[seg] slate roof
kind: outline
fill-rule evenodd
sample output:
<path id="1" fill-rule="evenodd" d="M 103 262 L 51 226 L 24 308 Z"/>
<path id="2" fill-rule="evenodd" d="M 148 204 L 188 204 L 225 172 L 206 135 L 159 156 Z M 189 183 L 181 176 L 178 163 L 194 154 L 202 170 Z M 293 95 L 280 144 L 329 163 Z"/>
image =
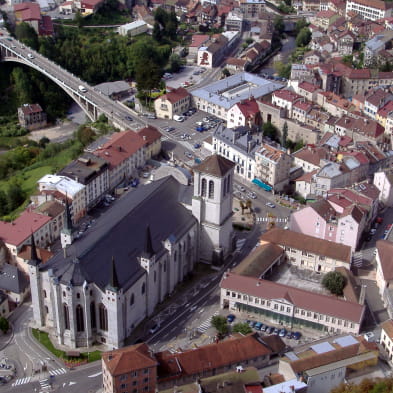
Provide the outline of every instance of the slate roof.
<path id="1" fill-rule="evenodd" d="M 207 158 L 200 164 L 194 167 L 194 171 L 196 171 L 208 174 L 219 177 L 225 176 L 235 165 L 233 162 L 219 155 L 212 155 Z"/>
<path id="2" fill-rule="evenodd" d="M 61 283 L 76 285 L 82 285 L 84 281 L 93 282 L 101 288 L 105 288 L 109 281 L 111 269 L 112 255 L 114 259 L 120 287 L 127 289 L 140 277 L 145 273 L 137 258 L 143 253 L 147 225 L 150 225 L 152 238 L 152 246 L 159 258 L 165 251 L 162 242 L 169 238 L 178 238 L 184 235 L 196 222 L 191 212 L 178 201 L 180 191 L 184 188 L 172 177 L 170 176 L 141 187 L 132 192 L 125 195 L 116 202 L 107 212 L 103 214 L 82 238 L 77 240 L 66 249 L 68 255 L 64 257 L 63 250 L 58 253 L 44 265 L 40 267 L 41 272 L 52 269 L 54 275 Z"/>
<path id="3" fill-rule="evenodd" d="M 0 271 L 0 289 L 6 291 L 19 294 L 24 292 L 29 283 L 28 279 L 26 278 L 20 270 L 18 270 L 16 266 L 5 263 L 2 267 Z"/>

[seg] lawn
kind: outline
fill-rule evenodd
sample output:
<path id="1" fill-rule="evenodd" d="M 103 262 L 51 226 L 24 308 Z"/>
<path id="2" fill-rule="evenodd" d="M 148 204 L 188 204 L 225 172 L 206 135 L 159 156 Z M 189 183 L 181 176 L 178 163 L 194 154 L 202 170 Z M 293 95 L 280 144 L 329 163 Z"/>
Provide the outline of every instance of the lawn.
<path id="1" fill-rule="evenodd" d="M 101 351 L 95 351 L 87 353 L 81 353 L 81 356 L 77 358 L 73 357 L 67 357 L 64 351 L 55 348 L 52 342 L 50 341 L 48 333 L 40 331 L 39 329 L 32 329 L 32 333 L 34 337 L 39 343 L 45 347 L 55 356 L 63 361 L 70 366 L 74 365 L 78 365 L 78 363 L 89 362 L 93 362 L 101 359 Z"/>

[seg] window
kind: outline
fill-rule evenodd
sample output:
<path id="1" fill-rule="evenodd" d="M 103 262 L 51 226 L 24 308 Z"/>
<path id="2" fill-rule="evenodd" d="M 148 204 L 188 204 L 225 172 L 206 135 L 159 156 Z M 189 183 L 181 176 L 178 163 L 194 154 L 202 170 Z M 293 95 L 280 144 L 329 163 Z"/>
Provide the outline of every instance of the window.
<path id="1" fill-rule="evenodd" d="M 145 292 L 146 288 L 145 283 L 143 283 L 141 289 L 141 293 L 142 295 L 146 293 Z"/>
<path id="2" fill-rule="evenodd" d="M 206 195 L 207 186 L 207 182 L 206 179 L 203 178 L 201 182 L 201 196 L 205 197 Z"/>
<path id="3" fill-rule="evenodd" d="M 224 178 L 223 194 L 223 196 L 225 196 L 227 192 L 227 178 Z"/>
<path id="4" fill-rule="evenodd" d="M 43 297 L 46 298 L 47 298 L 47 294 L 46 290 L 43 290 Z"/>
<path id="5" fill-rule="evenodd" d="M 149 373 L 149 369 L 144 369 L 143 372 L 144 374 L 148 374 Z"/>
<path id="6" fill-rule="evenodd" d="M 91 302 L 90 307 L 90 312 L 91 324 L 91 328 L 94 329 L 96 328 L 96 320 L 95 303 L 93 302 Z"/>
<path id="7" fill-rule="evenodd" d="M 209 198 L 214 198 L 214 181 L 210 180 L 209 183 Z"/>
<path id="8" fill-rule="evenodd" d="M 99 315 L 100 329 L 106 331 L 108 330 L 108 315 L 106 307 L 101 303 L 100 302 L 99 309 Z"/>
<path id="9" fill-rule="evenodd" d="M 63 304 L 64 323 L 64 328 L 66 329 L 70 329 L 69 312 L 68 305 L 64 303 Z"/>
<path id="10" fill-rule="evenodd" d="M 76 308 L 76 320 L 77 332 L 83 332 L 84 330 L 84 316 L 83 309 L 81 305 L 77 305 Z"/>
<path id="11" fill-rule="evenodd" d="M 80 293 L 79 292 L 76 294 L 76 298 L 79 299 L 80 299 Z"/>
<path id="12" fill-rule="evenodd" d="M 130 305 L 131 307 L 134 303 L 134 295 L 132 292 L 130 299 Z"/>

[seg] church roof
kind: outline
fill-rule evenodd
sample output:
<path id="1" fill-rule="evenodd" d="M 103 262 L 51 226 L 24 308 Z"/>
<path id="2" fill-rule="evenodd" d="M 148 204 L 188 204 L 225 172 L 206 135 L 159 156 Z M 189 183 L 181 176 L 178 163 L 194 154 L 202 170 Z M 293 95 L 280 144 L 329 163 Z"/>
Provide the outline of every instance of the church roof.
<path id="1" fill-rule="evenodd" d="M 212 155 L 207 158 L 200 164 L 198 166 L 194 167 L 194 171 L 196 171 L 208 174 L 219 177 L 225 176 L 235 165 L 233 162 L 219 155 Z"/>
<path id="2" fill-rule="evenodd" d="M 146 234 L 145 230 L 147 222 L 154 229 L 151 240 L 153 249 L 158 258 L 166 251 L 162 242 L 171 237 L 180 238 L 197 222 L 190 211 L 179 202 L 179 194 L 183 187 L 171 176 L 170 176 L 137 188 L 131 193 L 126 194 L 112 205 L 94 224 L 87 232 L 85 236 L 75 241 L 66 248 L 66 257 L 62 250 L 58 253 L 45 264 L 40 267 L 40 271 L 47 271 L 52 268 L 53 274 L 60 282 L 77 286 L 82 285 L 85 279 L 88 283 L 93 282 L 103 289 L 107 286 L 112 269 L 111 262 L 113 256 L 116 262 L 116 270 L 119 288 L 127 289 L 144 274 L 144 269 L 140 266 L 138 258 L 144 252 Z"/>

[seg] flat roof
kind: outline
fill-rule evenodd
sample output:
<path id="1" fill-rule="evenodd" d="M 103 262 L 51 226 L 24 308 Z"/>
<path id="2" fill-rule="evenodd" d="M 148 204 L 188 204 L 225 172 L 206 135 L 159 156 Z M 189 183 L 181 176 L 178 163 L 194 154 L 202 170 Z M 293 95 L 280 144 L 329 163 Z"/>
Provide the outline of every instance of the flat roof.
<path id="1" fill-rule="evenodd" d="M 242 72 L 210 84 L 202 88 L 194 90 L 191 94 L 195 97 L 203 99 L 211 103 L 228 109 L 239 102 L 252 96 L 256 99 L 269 94 L 285 86 L 246 72 Z"/>

